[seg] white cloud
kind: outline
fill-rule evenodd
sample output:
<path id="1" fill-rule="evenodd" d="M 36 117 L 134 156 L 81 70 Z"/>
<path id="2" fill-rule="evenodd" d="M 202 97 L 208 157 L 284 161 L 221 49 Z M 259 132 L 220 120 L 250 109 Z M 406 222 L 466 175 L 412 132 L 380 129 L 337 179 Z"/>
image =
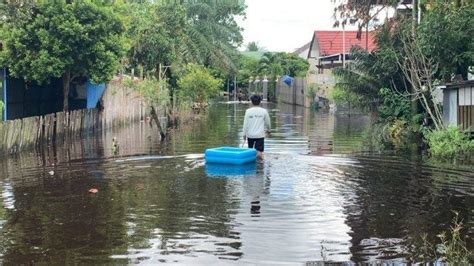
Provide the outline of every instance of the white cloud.
<path id="1" fill-rule="evenodd" d="M 315 30 L 334 30 L 334 10 L 335 4 L 330 0 L 245 0 L 247 7 L 245 20 L 239 19 L 239 23 L 244 29 L 244 44 L 255 41 L 270 51 L 282 51 L 291 52 L 310 41 Z M 356 29 L 353 25 L 352 27 L 346 27 L 347 30 Z"/>
<path id="2" fill-rule="evenodd" d="M 246 11 L 247 15 L 247 20 L 240 20 L 240 24 L 244 29 L 244 43 L 255 41 L 270 51 L 284 51 L 291 52 L 300 47 L 311 40 L 314 30 L 331 30 L 334 23 L 333 14 L 334 5 L 331 0 L 247 0 L 246 5 L 248 6 Z"/>

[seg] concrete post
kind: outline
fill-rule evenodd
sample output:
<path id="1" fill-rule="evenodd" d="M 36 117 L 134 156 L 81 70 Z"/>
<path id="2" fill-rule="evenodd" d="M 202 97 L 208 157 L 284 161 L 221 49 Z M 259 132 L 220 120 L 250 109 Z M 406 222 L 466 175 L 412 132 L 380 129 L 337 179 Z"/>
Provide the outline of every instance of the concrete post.
<path id="1" fill-rule="evenodd" d="M 263 91 L 263 101 L 268 101 L 268 81 L 266 75 L 262 81 Z"/>

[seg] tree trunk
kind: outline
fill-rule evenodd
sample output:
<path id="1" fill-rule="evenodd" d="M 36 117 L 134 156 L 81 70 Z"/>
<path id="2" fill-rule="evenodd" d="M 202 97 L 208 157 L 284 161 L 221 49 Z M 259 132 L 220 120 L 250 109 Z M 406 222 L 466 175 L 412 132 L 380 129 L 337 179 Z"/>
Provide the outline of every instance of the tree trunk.
<path id="1" fill-rule="evenodd" d="M 156 110 L 153 106 L 151 106 L 151 110 L 150 114 L 152 118 L 155 122 L 157 126 L 160 133 L 160 136 L 162 141 L 164 140 L 166 136 L 161 126 L 161 124 L 157 115 Z"/>
<path id="2" fill-rule="evenodd" d="M 62 78 L 63 82 L 63 111 L 69 111 L 69 103 L 68 99 L 70 86 L 71 78 L 71 74 L 68 70 L 68 72 L 64 73 Z"/>

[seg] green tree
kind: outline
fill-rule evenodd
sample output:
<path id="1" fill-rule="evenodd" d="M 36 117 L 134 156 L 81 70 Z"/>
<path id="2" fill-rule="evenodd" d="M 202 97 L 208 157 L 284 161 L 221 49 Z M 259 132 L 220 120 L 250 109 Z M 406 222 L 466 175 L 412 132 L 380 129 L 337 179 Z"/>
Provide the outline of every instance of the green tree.
<path id="1" fill-rule="evenodd" d="M 33 8 L 25 7 L 25 9 L 14 13 L 18 19 L 10 19 L 2 23 L 1 34 L 4 49 L 0 53 L 0 63 L 8 68 L 13 76 L 40 83 L 48 82 L 52 78 L 62 78 L 64 99 L 63 106 L 64 112 L 69 109 L 68 97 L 70 84 L 75 78 L 82 77 L 90 78 L 95 82 L 104 82 L 110 80 L 117 68 L 122 52 L 122 44 L 121 33 L 123 29 L 121 22 L 109 8 L 99 6 L 91 2 L 81 1 L 70 3 L 59 2 L 40 2 Z"/>
<path id="2" fill-rule="evenodd" d="M 457 4 L 444 1 L 438 1 L 438 3 L 433 3 L 431 8 L 424 13 L 422 21 L 418 28 L 417 34 L 424 53 L 435 61 L 438 65 L 438 71 L 434 77 L 446 82 L 450 82 L 453 75 L 459 74 L 465 79 L 467 79 L 468 67 L 474 65 L 474 43 L 472 39 L 474 35 L 474 4 L 461 4 Z"/>
<path id="3" fill-rule="evenodd" d="M 187 0 L 177 2 L 171 1 L 158 1 L 154 3 L 142 5 L 132 7 L 141 11 L 136 13 L 141 17 L 131 19 L 130 30 L 134 38 L 130 56 L 133 64 L 143 63 L 145 68 L 153 69 L 160 63 L 169 65 L 174 64 L 178 67 L 183 66 L 188 63 L 194 63 L 201 64 L 222 72 L 224 76 L 235 73 L 237 69 L 236 63 L 238 58 L 238 53 L 237 49 L 242 43 L 241 29 L 235 21 L 235 16 L 243 14 L 245 6 L 235 0 L 223 1 Z"/>
<path id="4" fill-rule="evenodd" d="M 384 96 L 380 94 L 380 88 L 389 88 L 394 94 L 406 92 L 409 88 L 403 74 L 397 63 L 401 53 L 401 43 L 399 31 L 403 30 L 398 27 L 394 28 L 389 24 L 379 28 L 375 35 L 375 40 L 377 44 L 377 49 L 370 53 L 361 47 L 355 46 L 351 48 L 351 53 L 353 57 L 353 61 L 347 64 L 345 68 L 337 68 L 333 71 L 337 79 L 336 87 L 337 89 L 336 97 L 337 101 L 348 102 L 344 99 L 350 100 L 353 105 L 361 109 L 376 110 L 382 101 Z M 388 93 L 383 95 L 389 95 Z"/>
<path id="5" fill-rule="evenodd" d="M 337 4 L 334 10 L 334 14 L 337 19 L 334 26 L 347 25 L 357 25 L 360 33 L 362 29 L 368 26 L 370 22 L 377 18 L 380 13 L 388 7 L 393 7 L 397 6 L 400 1 L 398 0 L 345 0 L 341 1 L 335 0 L 330 0 Z"/>
<path id="6" fill-rule="evenodd" d="M 259 61 L 259 67 L 258 71 L 260 75 L 264 75 L 279 76 L 284 74 L 289 75 L 293 77 L 305 77 L 309 66 L 308 62 L 297 55 L 293 53 L 283 53 L 285 52 L 274 53 L 266 52 Z"/>
<path id="7" fill-rule="evenodd" d="M 241 30 L 233 16 L 243 14 L 244 7 L 237 1 L 209 1 L 199 0 L 197 1 L 182 1 L 178 3 L 173 3 L 162 1 L 146 5 L 146 8 L 140 7 L 139 17 L 130 20 L 128 33 L 132 38 L 129 56 L 132 66 L 143 65 L 145 70 L 158 72 L 160 64 L 172 66 L 167 73 L 170 83 L 174 87 L 183 67 L 190 62 L 206 66 L 219 76 L 225 77 L 234 75 L 237 70 L 238 54 L 237 49 L 242 41 Z"/>
<path id="8" fill-rule="evenodd" d="M 238 84 L 241 88 L 247 86 L 250 79 L 250 77 L 256 76 L 257 75 L 258 67 L 258 60 L 254 58 L 249 56 L 241 55 L 239 58 L 239 69 L 237 77 Z"/>
<path id="9" fill-rule="evenodd" d="M 182 64 L 187 61 L 185 55 L 179 53 L 185 53 L 190 50 L 184 47 L 186 36 L 186 10 L 181 6 L 156 6 L 156 5 L 136 14 L 141 14 L 141 16 L 134 19 L 134 24 L 132 29 L 134 36 L 133 43 L 129 53 L 130 61 L 133 66 L 137 66 L 142 65 L 147 72 L 153 72 L 158 75 L 160 65 Z"/>
<path id="10" fill-rule="evenodd" d="M 249 42 L 246 46 L 247 51 L 254 52 L 261 51 L 262 49 L 258 44 L 257 42 Z"/>
<path id="11" fill-rule="evenodd" d="M 211 74 L 209 70 L 202 66 L 194 64 L 190 64 L 185 67 L 184 74 L 180 77 L 178 81 L 179 93 L 180 99 L 187 102 L 195 102 L 201 104 L 208 102 L 211 97 L 217 96 L 219 92 L 219 88 L 222 86 L 223 82 L 222 80 L 214 78 Z"/>
<path id="12" fill-rule="evenodd" d="M 279 76 L 284 74 L 283 63 L 284 62 L 280 59 L 284 53 L 276 53 L 266 52 L 259 61 L 258 64 L 258 74 L 261 74 L 275 76 Z"/>
<path id="13" fill-rule="evenodd" d="M 187 28 L 187 37 L 186 42 L 188 47 L 195 47 L 194 52 L 195 57 L 198 58 L 197 63 L 203 63 L 205 66 L 220 70 L 226 74 L 236 73 L 237 69 L 238 53 L 237 49 L 241 44 L 243 40 L 241 33 L 242 30 L 236 22 L 235 17 L 244 14 L 245 7 L 240 0 L 213 1 L 203 0 L 184 0 L 190 27 Z"/>

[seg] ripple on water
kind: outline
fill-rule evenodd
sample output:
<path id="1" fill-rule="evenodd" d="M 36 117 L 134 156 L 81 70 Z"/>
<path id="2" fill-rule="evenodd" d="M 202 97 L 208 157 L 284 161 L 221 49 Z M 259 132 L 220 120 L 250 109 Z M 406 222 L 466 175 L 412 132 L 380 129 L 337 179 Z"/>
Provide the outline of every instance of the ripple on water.
<path id="1" fill-rule="evenodd" d="M 19 160 L 9 164 L 7 176 L 0 180 L 1 198 L 5 211 L 0 213 L 0 228 L 3 237 L 0 251 L 6 264 L 28 264 L 26 256 L 38 262 L 63 262 L 65 255 L 74 262 L 89 264 L 103 263 L 118 264 L 142 263 L 213 264 L 239 263 L 258 264 L 290 264 L 310 262 L 405 262 L 410 241 L 425 232 L 433 238 L 448 227 L 452 217 L 451 209 L 458 210 L 472 229 L 472 205 L 474 178 L 472 169 L 428 163 L 416 157 L 387 154 L 355 153 L 351 151 L 360 136 L 360 118 L 336 117 L 326 114 L 310 114 L 284 106 L 273 111 L 275 128 L 266 143 L 265 158 L 243 174 L 236 172 L 232 175 L 212 174 L 205 165 L 202 152 L 206 148 L 225 144 L 237 146 L 243 137 L 240 130 L 244 109 L 227 104 L 224 109 L 209 110 L 210 123 L 194 122 L 188 129 L 180 128 L 166 144 L 145 140 L 142 134 L 149 135 L 143 128 L 126 129 L 118 134 L 121 145 L 121 156 L 112 156 L 106 141 L 98 141 L 99 147 L 80 146 L 68 159 L 24 163 Z M 92 186 L 99 190 L 95 195 L 87 192 Z M 20 249 L 25 256 L 16 255 Z M 472 230 L 467 233 L 472 240 Z"/>

